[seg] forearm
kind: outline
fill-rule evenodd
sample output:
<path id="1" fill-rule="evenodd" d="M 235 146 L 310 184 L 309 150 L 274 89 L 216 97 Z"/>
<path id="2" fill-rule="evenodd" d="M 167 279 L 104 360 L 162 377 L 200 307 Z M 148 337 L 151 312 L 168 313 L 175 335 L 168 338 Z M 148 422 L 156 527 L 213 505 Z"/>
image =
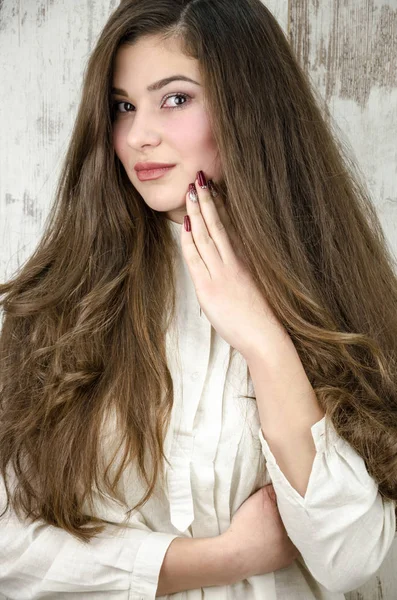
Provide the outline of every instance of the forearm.
<path id="1" fill-rule="evenodd" d="M 223 535 L 211 538 L 177 538 L 171 542 L 164 559 L 159 576 L 159 581 L 156 596 L 161 596 L 204 587 L 229 585 L 244 578 L 236 557 L 224 540 Z"/>
<path id="2" fill-rule="evenodd" d="M 319 403 L 291 339 L 288 335 L 280 333 L 274 343 L 272 352 L 267 355 L 262 351 L 254 352 L 247 358 L 247 362 L 255 391 L 262 432 L 281 470 L 291 485 L 304 498 L 306 491 L 316 452 L 310 428 L 324 416 L 324 412 Z"/>

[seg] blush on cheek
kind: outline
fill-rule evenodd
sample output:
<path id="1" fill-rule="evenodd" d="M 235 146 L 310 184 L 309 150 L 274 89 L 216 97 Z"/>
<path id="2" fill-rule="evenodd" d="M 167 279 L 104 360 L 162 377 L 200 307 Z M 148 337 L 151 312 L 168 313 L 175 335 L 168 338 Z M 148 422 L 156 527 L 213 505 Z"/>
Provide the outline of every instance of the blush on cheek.
<path id="1" fill-rule="evenodd" d="M 188 156 L 194 156 L 198 157 L 203 151 L 207 151 L 212 149 L 214 144 L 212 133 L 210 129 L 208 120 L 203 110 L 197 111 L 186 111 L 185 115 L 179 115 L 179 118 L 170 120 L 169 124 L 167 124 L 167 139 L 171 140 L 175 148 L 179 148 L 180 152 Z"/>

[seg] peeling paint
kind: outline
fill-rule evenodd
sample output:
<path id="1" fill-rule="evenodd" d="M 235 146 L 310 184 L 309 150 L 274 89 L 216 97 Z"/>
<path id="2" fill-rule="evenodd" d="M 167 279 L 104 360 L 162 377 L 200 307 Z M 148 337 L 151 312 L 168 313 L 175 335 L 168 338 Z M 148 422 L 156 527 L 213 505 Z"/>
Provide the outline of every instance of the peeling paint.
<path id="1" fill-rule="evenodd" d="M 2 31 L 6 30 L 8 22 L 9 22 L 8 16 L 6 13 L 5 0 L 0 0 L 0 31 Z"/>
<path id="2" fill-rule="evenodd" d="M 17 198 L 14 198 L 11 193 L 6 193 L 5 196 L 5 203 L 6 205 L 13 204 L 21 201 Z"/>
<path id="3" fill-rule="evenodd" d="M 46 8 L 45 4 L 42 4 L 37 7 L 36 20 L 37 27 L 40 28 L 43 24 L 45 22 L 46 14 Z"/>
<path id="4" fill-rule="evenodd" d="M 300 62 L 309 71 L 315 73 L 319 70 L 326 73 L 324 97 L 327 102 L 336 95 L 342 98 L 353 99 L 363 108 L 367 105 L 372 85 L 391 89 L 397 86 L 397 70 L 396 66 L 397 46 L 397 8 L 385 2 L 379 7 L 380 0 L 356 0 L 352 2 L 337 0 L 321 5 L 318 0 L 297 0 L 290 3 L 290 27 L 291 43 Z"/>
<path id="5" fill-rule="evenodd" d="M 41 209 L 37 208 L 37 198 L 32 198 L 25 189 L 22 200 L 19 198 L 13 196 L 10 192 L 5 193 L 5 205 L 8 206 L 14 204 L 22 203 L 22 211 L 25 216 L 30 217 L 37 221 L 41 219 L 42 213 Z"/>
<path id="6" fill-rule="evenodd" d="M 57 114 L 55 120 L 52 116 L 51 112 L 52 108 L 43 102 L 42 107 L 41 115 L 36 119 L 36 129 L 43 144 L 56 142 L 58 138 L 61 131 L 61 121 L 60 116 L 61 115 Z"/>
<path id="7" fill-rule="evenodd" d="M 48 21 L 48 8 L 52 6 L 54 4 L 54 0 L 46 0 L 45 2 L 37 3 L 38 4 L 36 14 L 36 23 L 38 28 L 39 28 L 44 24 L 47 19 Z"/>
<path id="8" fill-rule="evenodd" d="M 23 213 L 27 216 L 31 217 L 36 218 L 37 214 L 37 210 L 35 209 L 36 199 L 31 198 L 28 193 L 27 191 L 24 192 L 23 201 Z"/>

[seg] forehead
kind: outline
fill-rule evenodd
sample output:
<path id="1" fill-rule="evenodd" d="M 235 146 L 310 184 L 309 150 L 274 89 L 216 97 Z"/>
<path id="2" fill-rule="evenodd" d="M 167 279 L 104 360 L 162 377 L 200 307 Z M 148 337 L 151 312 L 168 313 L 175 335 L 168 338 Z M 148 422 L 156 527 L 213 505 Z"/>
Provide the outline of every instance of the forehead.
<path id="1" fill-rule="evenodd" d="M 181 73 L 199 81 L 200 79 L 199 65 L 197 60 L 187 56 L 182 51 L 180 43 L 176 38 L 171 38 L 167 40 L 163 40 L 160 36 L 146 36 L 129 45 L 125 44 L 120 47 L 117 52 L 114 64 L 113 74 L 114 84 L 121 84 L 120 78 L 127 78 L 145 87 L 153 81 L 177 73 Z"/>

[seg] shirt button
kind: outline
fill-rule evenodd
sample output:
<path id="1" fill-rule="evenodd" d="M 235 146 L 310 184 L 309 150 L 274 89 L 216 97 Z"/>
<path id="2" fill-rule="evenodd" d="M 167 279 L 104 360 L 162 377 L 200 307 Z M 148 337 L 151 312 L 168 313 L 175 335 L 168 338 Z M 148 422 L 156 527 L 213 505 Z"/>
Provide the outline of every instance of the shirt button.
<path id="1" fill-rule="evenodd" d="M 192 372 L 191 379 L 191 380 L 196 381 L 199 376 L 199 372 L 197 371 L 193 373 Z"/>

